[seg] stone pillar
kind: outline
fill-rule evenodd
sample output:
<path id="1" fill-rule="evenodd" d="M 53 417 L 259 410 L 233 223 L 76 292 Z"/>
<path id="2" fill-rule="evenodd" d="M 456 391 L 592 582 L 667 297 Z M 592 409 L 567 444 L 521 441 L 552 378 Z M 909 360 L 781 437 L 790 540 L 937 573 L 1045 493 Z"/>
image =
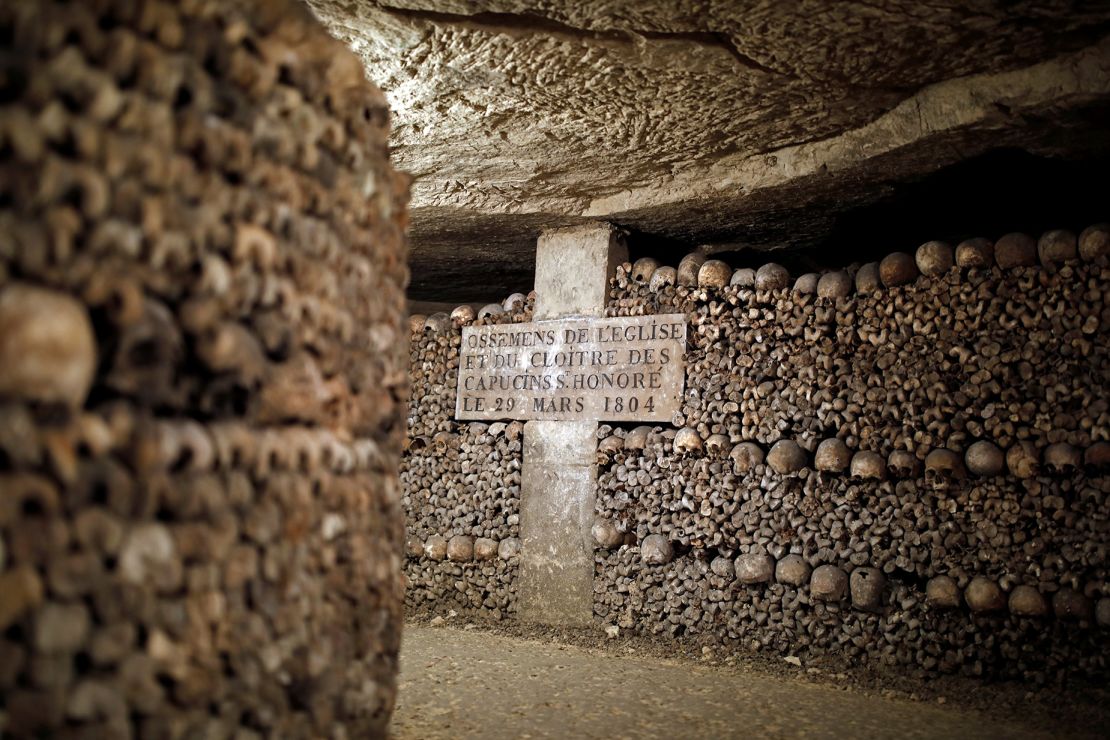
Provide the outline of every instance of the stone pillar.
<path id="1" fill-rule="evenodd" d="M 590 531 L 594 510 L 597 475 L 596 459 L 597 421 L 532 421 L 525 424 L 521 484 L 521 535 L 522 539 L 519 613 L 523 620 L 560 625 L 588 625 L 592 619 L 593 546 Z M 546 233 L 538 239 L 535 284 L 537 295 L 535 320 L 603 316 L 610 278 L 618 264 L 628 257 L 619 233 L 609 224 L 590 224 Z"/>

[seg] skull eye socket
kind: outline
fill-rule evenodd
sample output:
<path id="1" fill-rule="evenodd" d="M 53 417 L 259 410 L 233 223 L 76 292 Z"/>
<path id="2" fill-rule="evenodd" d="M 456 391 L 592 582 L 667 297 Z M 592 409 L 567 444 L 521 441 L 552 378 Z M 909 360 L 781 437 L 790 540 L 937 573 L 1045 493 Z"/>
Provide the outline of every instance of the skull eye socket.
<path id="1" fill-rule="evenodd" d="M 188 447 L 183 447 L 175 459 L 171 461 L 170 466 L 171 472 L 180 473 L 186 470 L 192 465 L 194 458 L 194 451 Z"/>
<path id="2" fill-rule="evenodd" d="M 37 498 L 25 498 L 20 507 L 22 516 L 30 518 L 41 516 L 46 514 L 46 509 L 41 501 Z"/>
<path id="3" fill-rule="evenodd" d="M 136 367 L 149 367 L 160 363 L 161 358 L 161 354 L 159 346 L 156 340 L 152 338 L 137 341 L 129 350 L 127 355 L 130 363 Z"/>

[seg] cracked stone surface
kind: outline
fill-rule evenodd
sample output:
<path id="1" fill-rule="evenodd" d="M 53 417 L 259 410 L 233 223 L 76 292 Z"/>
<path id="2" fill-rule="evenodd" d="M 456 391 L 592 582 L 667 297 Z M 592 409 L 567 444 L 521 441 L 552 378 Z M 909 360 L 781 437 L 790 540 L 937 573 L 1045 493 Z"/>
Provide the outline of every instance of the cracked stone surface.
<path id="1" fill-rule="evenodd" d="M 1083 156 L 1109 148 L 1102 112 L 1110 95 L 1110 2 L 909 2 L 778 2 L 774 0 L 396 0 L 308 0 L 319 17 L 371 65 L 394 110 L 394 160 L 413 175 L 412 246 L 414 298 L 487 299 L 528 287 L 538 230 L 598 218 L 687 245 L 722 240 L 764 249 L 810 247 L 821 242 L 835 213 L 878 198 L 887 186 L 1004 145 L 1050 156 Z"/>

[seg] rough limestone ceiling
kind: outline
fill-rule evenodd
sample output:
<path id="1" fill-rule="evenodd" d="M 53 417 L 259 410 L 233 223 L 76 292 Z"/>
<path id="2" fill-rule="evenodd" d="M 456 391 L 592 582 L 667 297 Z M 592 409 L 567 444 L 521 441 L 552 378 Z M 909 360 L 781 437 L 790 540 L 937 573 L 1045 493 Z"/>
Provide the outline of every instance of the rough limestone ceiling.
<path id="1" fill-rule="evenodd" d="M 389 4 L 365 1 L 308 0 L 320 17 L 365 60 L 371 76 L 386 90 L 394 110 L 395 162 L 416 176 L 412 201 L 414 293 L 480 297 L 527 283 L 536 232 L 544 226 L 595 217 L 679 240 L 730 239 L 765 248 L 805 245 L 820 238 L 830 207 L 868 202 L 886 182 L 913 177 L 994 147 L 1011 145 L 1051 154 L 1061 146 L 1054 131 L 1110 95 L 1110 2 L 885 1 L 877 2 L 776 1 L 394 0 Z M 472 269 L 477 290 L 442 290 L 445 275 L 465 280 Z M 782 221 L 789 215 L 793 241 L 783 239 Z M 1091 129 L 1075 140 L 1106 139 Z"/>

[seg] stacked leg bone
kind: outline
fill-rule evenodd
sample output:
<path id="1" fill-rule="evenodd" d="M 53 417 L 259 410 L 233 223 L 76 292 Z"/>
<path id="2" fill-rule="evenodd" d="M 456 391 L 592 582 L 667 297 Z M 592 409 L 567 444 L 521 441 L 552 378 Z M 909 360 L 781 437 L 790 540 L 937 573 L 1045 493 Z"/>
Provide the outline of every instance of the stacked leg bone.
<path id="1" fill-rule="evenodd" d="M 1110 358 L 1106 329 L 1110 311 L 1107 227 L 1095 226 L 1078 235 L 1058 230 L 1036 239 L 1018 234 L 950 246 L 935 241 L 871 264 L 794 280 L 778 265 L 728 273 L 714 261 L 691 257 L 674 269 L 641 262 L 621 268 L 612 285 L 609 315 L 684 312 L 690 320 L 685 403 L 672 428 L 601 428 L 598 531 L 595 613 L 602 620 L 645 632 L 709 634 L 783 652 L 854 656 L 904 667 L 1044 679 L 1063 674 L 1104 675 L 1110 604 L 1106 581 L 1107 514 Z"/>
<path id="2" fill-rule="evenodd" d="M 386 101 L 364 78 L 360 62 L 291 1 L 0 3 L 5 39 L 5 105 L 0 113 L 0 620 L 0 732 L 14 736 L 382 736 L 392 710 L 401 612 L 402 523 L 397 478 L 405 393 L 403 317 L 405 181 L 388 166 Z"/>
<path id="3" fill-rule="evenodd" d="M 516 578 L 519 562 L 519 500 L 523 424 L 519 422 L 458 422 L 454 420 L 461 334 L 463 326 L 530 322 L 535 297 L 515 293 L 503 302 L 480 307 L 460 306 L 449 315 L 412 316 L 410 362 L 412 382 L 408 435 L 402 462 L 403 505 L 407 521 L 406 564 L 406 604 L 417 613 L 469 613 L 497 620 L 516 612 Z"/>

